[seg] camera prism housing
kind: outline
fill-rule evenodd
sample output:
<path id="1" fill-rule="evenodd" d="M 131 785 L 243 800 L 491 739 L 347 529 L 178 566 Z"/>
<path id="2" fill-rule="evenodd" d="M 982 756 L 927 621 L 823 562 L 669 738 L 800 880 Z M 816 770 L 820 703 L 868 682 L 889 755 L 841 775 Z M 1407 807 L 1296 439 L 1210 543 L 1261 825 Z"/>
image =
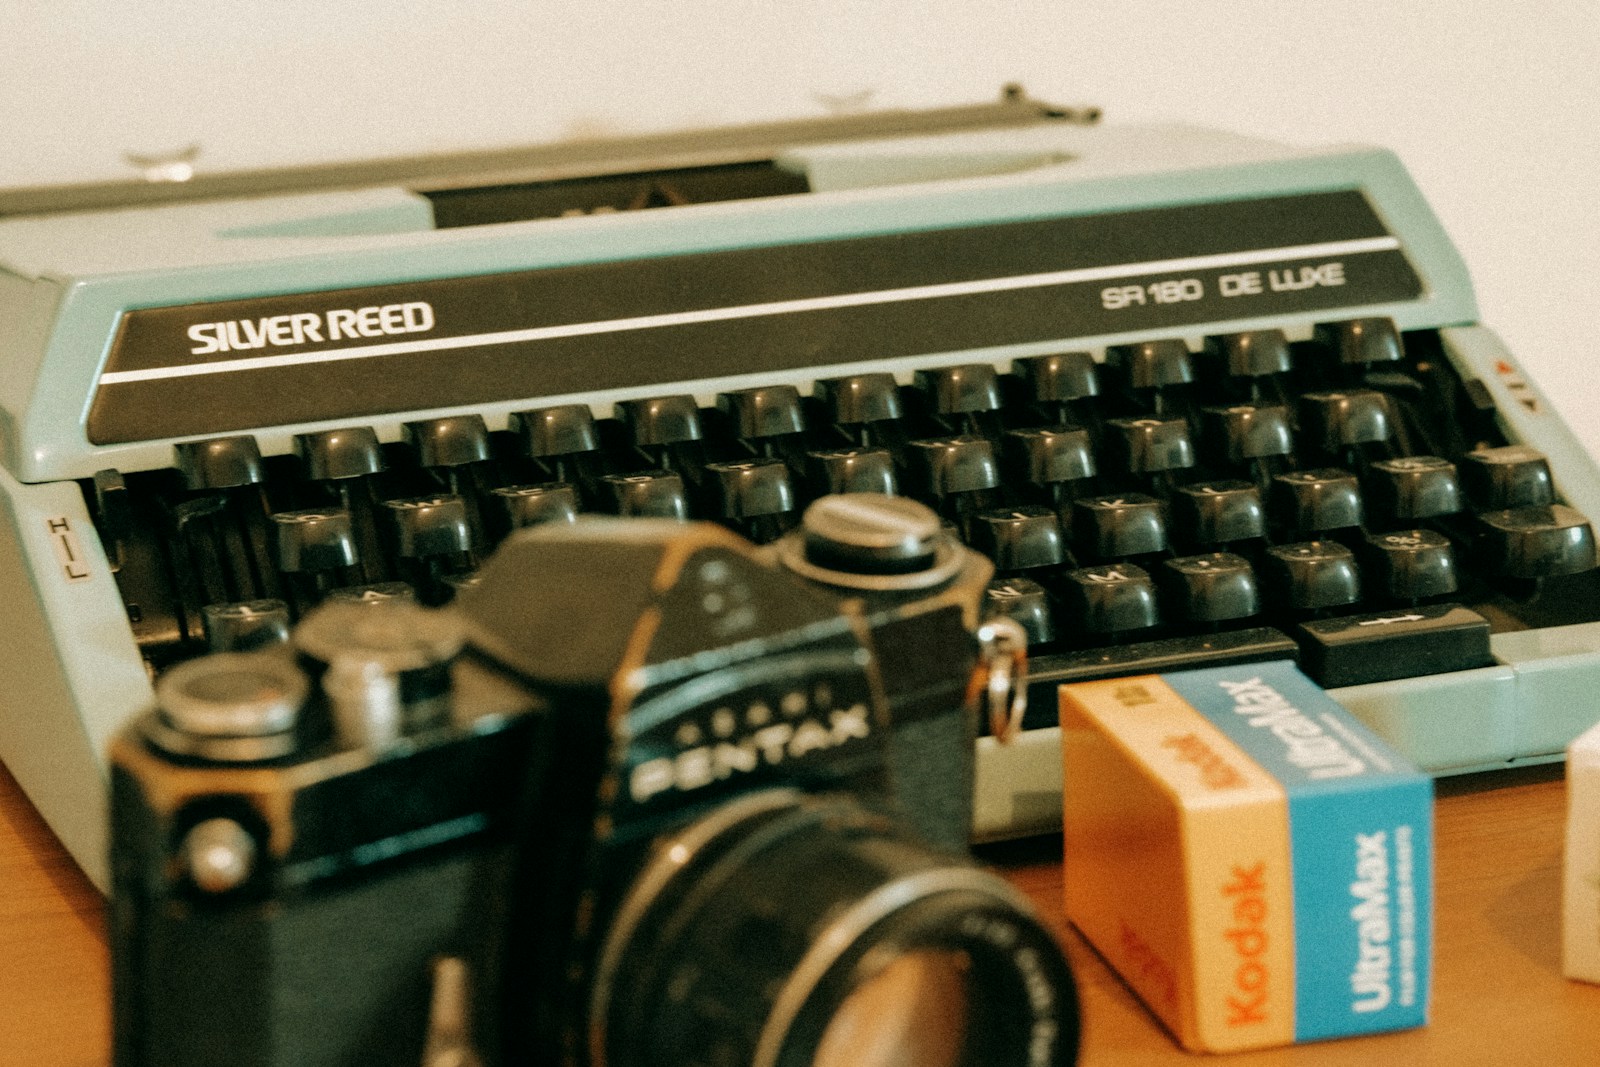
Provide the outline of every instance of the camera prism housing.
<path id="1" fill-rule="evenodd" d="M 1076 1001 L 1066 959 L 1023 897 L 965 857 L 975 713 L 987 657 L 975 629 L 989 563 L 958 545 L 920 505 L 884 497 L 824 497 L 785 541 L 760 551 L 719 527 L 637 520 L 584 522 L 510 538 L 453 607 L 330 604 L 305 618 L 287 651 L 209 656 L 167 672 L 154 707 L 119 735 L 112 756 L 114 1023 L 118 1067 L 203 1064 L 315 1067 L 355 1064 L 793 1065 L 865 1062 L 894 1045 L 931 1064 L 1069 1065 L 1077 1053 Z"/>

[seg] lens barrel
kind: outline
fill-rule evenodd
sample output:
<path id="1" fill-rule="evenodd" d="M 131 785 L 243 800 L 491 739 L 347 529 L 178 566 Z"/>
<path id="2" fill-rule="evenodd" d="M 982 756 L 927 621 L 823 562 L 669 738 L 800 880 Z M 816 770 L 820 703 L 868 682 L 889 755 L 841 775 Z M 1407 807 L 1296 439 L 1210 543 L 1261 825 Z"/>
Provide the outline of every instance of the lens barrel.
<path id="1" fill-rule="evenodd" d="M 1067 963 L 1049 931 L 1037 921 L 1027 901 L 997 876 L 919 841 L 896 820 L 847 797 L 778 790 L 750 795 L 663 839 L 629 892 L 601 951 L 591 1003 L 592 1062 L 607 1067 L 653 1067 L 682 1064 L 806 1067 L 848 1055 L 864 1067 L 876 1067 L 871 1056 L 847 1050 L 904 1045 L 897 1035 L 850 1034 L 873 1026 L 915 1028 L 922 1063 L 992 1067 L 1068 1065 L 1075 1061 L 1078 1037 L 1077 1000 Z M 946 1020 L 939 1028 L 918 1023 L 934 1016 Z"/>

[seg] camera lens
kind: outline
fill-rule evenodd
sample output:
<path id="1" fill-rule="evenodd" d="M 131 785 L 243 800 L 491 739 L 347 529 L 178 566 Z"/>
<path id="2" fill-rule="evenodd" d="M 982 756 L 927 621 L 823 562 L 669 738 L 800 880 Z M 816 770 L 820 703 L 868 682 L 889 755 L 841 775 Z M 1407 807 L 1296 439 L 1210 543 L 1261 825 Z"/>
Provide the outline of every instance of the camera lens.
<path id="1" fill-rule="evenodd" d="M 1025 900 L 1001 879 L 919 841 L 900 822 L 848 798 L 774 791 L 745 797 L 661 841 L 624 900 L 598 960 L 591 1004 L 592 1060 L 607 1067 L 657 1067 L 687 1063 L 749 1067 L 899 1067 L 1003 1067 L 1072 1064 L 1077 1046 L 1076 999 L 1066 959 Z"/>

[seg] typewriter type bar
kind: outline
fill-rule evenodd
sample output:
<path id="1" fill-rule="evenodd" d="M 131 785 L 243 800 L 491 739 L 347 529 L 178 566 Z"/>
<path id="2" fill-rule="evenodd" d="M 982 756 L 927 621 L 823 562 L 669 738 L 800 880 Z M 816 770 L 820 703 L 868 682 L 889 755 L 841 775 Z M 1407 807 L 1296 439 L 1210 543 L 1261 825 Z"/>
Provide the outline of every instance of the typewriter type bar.
<path id="1" fill-rule="evenodd" d="M 1435 774 L 1554 759 L 1588 723 L 1579 694 L 1600 681 L 1592 516 L 1600 513 L 1598 473 L 1510 354 L 1479 323 L 1463 263 L 1392 154 L 1368 149 L 1300 150 L 1189 128 L 1089 126 L 1044 109 L 1027 121 L 780 145 L 741 176 L 668 167 L 492 184 L 471 210 L 416 187 L 384 187 L 0 220 L 0 342 L 12 357 L 0 388 L 1 578 L 11 609 L 17 714 L 0 718 L 0 753 L 82 863 L 98 872 L 102 745 L 117 723 L 149 701 L 151 674 L 204 650 L 270 642 L 322 598 L 403 596 L 444 604 L 510 530 L 595 513 L 712 519 L 762 543 L 787 530 L 814 497 L 833 491 L 892 491 L 922 498 L 998 566 L 989 604 L 1030 630 L 1036 714 L 1014 746 L 980 740 L 977 837 L 1035 833 L 1059 825 L 1060 764 L 1052 688 L 1061 682 L 1292 658 L 1387 740 Z"/>

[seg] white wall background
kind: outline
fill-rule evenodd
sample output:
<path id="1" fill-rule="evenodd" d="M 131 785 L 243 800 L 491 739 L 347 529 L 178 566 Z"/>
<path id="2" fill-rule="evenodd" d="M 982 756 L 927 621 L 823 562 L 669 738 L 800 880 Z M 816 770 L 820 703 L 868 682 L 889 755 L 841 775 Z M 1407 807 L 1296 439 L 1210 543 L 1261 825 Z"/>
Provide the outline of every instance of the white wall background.
<path id="1" fill-rule="evenodd" d="M 1593 0 L 1321 0 L 1123 0 L 1117 3 L 930 0 L 681 0 L 665 3 L 368 0 L 186 3 L 7 0 L 0 2 L 0 186 L 125 175 L 124 151 L 156 153 L 200 142 L 200 167 L 222 169 L 545 140 L 581 134 L 816 114 L 820 98 L 871 90 L 876 105 L 909 106 L 989 99 L 1009 79 L 1043 99 L 1101 104 L 1111 122 L 1172 118 L 1302 143 L 1361 141 L 1396 148 L 1455 237 L 1476 277 L 1484 319 L 1499 330 L 1597 455 L 1600 451 L 1600 5 Z"/>

